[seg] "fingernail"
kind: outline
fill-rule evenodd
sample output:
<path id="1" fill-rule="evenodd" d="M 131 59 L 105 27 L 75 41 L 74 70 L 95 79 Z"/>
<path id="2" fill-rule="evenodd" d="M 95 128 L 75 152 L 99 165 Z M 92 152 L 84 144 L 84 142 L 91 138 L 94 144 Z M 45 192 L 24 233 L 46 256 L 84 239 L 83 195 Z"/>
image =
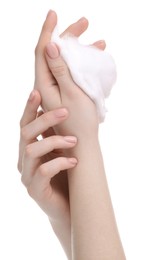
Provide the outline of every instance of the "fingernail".
<path id="1" fill-rule="evenodd" d="M 54 59 L 58 57 L 59 55 L 59 51 L 55 43 L 50 43 L 52 42 L 48 43 L 47 48 L 47 53 L 50 58 Z"/>
<path id="2" fill-rule="evenodd" d="M 88 20 L 84 17 L 82 17 L 76 22 L 82 22 Z"/>
<path id="3" fill-rule="evenodd" d="M 66 142 L 72 143 L 76 143 L 77 142 L 77 138 L 73 136 L 65 136 L 64 139 Z"/>
<path id="4" fill-rule="evenodd" d="M 55 111 L 55 116 L 59 118 L 61 117 L 65 117 L 68 113 L 68 111 L 64 108 L 56 110 Z"/>
<path id="5" fill-rule="evenodd" d="M 49 9 L 48 14 L 49 14 L 54 11 L 51 9 Z"/>
<path id="6" fill-rule="evenodd" d="M 30 94 L 28 100 L 31 101 L 33 100 L 35 95 L 35 91 L 33 90 Z"/>
<path id="7" fill-rule="evenodd" d="M 98 43 L 98 45 L 104 45 L 105 43 L 105 41 L 103 40 L 99 40 Z"/>
<path id="8" fill-rule="evenodd" d="M 51 13 L 55 12 L 51 9 L 50 9 L 47 14 L 46 19 Z"/>
<path id="9" fill-rule="evenodd" d="M 77 159 L 75 158 L 68 158 L 69 162 L 74 165 L 78 164 L 77 163 Z"/>

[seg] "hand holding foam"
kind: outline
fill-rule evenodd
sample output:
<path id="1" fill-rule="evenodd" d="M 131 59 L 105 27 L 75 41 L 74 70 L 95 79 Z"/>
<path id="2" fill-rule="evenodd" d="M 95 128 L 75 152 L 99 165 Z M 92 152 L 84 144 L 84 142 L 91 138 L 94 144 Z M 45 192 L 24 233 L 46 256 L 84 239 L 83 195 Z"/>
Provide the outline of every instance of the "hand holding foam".
<path id="1" fill-rule="evenodd" d="M 113 59 L 110 54 L 95 47 L 96 46 L 91 46 L 83 45 L 79 43 L 78 38 L 71 35 L 67 35 L 61 38 L 59 36 L 58 31 L 56 27 L 52 35 L 51 41 L 55 42 L 59 46 L 61 55 L 67 64 L 73 79 L 78 86 L 94 101 L 97 107 L 99 116 L 99 120 L 100 122 L 104 121 L 106 111 L 105 103 L 105 99 L 109 96 L 111 89 L 114 84 L 116 80 L 116 67 Z"/>

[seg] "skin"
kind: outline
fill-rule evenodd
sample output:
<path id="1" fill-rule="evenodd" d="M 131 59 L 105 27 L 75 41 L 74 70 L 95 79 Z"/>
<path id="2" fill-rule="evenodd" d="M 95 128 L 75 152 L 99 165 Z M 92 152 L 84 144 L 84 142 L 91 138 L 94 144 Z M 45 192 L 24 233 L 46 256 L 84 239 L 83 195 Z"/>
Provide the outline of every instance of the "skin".
<path id="1" fill-rule="evenodd" d="M 57 23 L 57 16 L 55 12 L 50 10 L 43 25 L 42 29 L 37 45 L 35 49 L 35 79 L 34 88 L 38 90 L 40 92 L 42 99 L 42 106 L 44 110 L 45 111 L 50 110 L 59 106 L 61 106 L 60 96 L 59 94 L 58 87 L 54 78 L 48 66 L 47 67 L 46 54 L 46 48 L 47 44 L 51 39 L 51 35 Z M 61 35 L 62 36 L 68 33 L 72 34 L 78 37 L 84 32 L 85 32 L 88 27 L 88 21 L 87 19 L 83 17 L 75 23 L 74 23 L 67 28 Z M 101 49 L 105 49 L 105 45 L 106 46 L 104 41 L 99 41 L 92 44 L 95 46 Z M 47 99 L 48 96 L 53 97 L 48 100 Z"/>
<path id="2" fill-rule="evenodd" d="M 68 151 L 67 155 L 75 156 L 78 160 L 78 163 L 76 167 L 68 171 L 68 177 L 70 201 L 71 222 L 72 238 L 72 259 L 77 260 L 81 259 L 86 260 L 97 260 L 124 260 L 125 258 L 117 227 L 111 200 L 105 173 L 103 161 L 98 138 L 98 129 L 99 127 L 97 110 L 95 105 L 90 99 L 73 81 L 66 65 L 60 56 L 57 46 L 53 43 L 49 43 L 47 46 L 47 55 L 46 55 L 49 68 L 53 74 L 59 87 L 61 104 L 67 108 L 70 114 L 68 120 L 61 125 L 57 127 L 57 133 L 71 134 L 77 137 L 78 141 L 77 145 L 70 151 Z"/>
<path id="3" fill-rule="evenodd" d="M 51 96 L 55 97 L 58 88 L 55 84 L 55 80 L 47 65 L 45 53 L 46 42 L 50 40 L 51 33 L 56 23 L 56 14 L 50 10 L 43 25 L 39 40 L 35 50 L 35 89 L 37 89 L 41 92 L 35 91 L 32 92 L 28 101 L 27 102 L 23 115 L 20 122 L 20 130 L 21 130 L 19 150 L 18 168 L 22 176 L 22 182 L 26 187 L 29 194 L 38 204 L 47 215 L 57 236 L 59 239 L 69 259 L 72 257 L 71 250 L 71 225 L 69 203 L 69 196 L 67 174 L 66 170 L 61 171 L 59 167 L 59 174 L 53 174 L 53 177 L 51 181 L 51 187 L 57 195 L 54 200 L 49 200 L 49 193 L 44 192 L 43 186 L 44 185 L 50 187 L 48 177 L 41 176 L 41 168 L 38 170 L 44 160 L 45 161 L 54 159 L 60 156 L 64 158 L 63 149 L 56 149 L 59 145 L 58 140 L 54 139 L 51 139 L 52 146 L 55 150 L 46 152 L 49 154 L 41 156 L 41 150 L 42 148 L 37 141 L 37 134 L 41 134 L 43 138 L 46 138 L 55 135 L 54 127 L 47 128 L 50 126 L 46 124 L 46 131 L 43 134 L 39 128 L 39 120 L 36 120 L 37 116 L 42 115 L 42 112 L 37 114 L 37 108 L 41 105 L 45 111 L 58 107 L 57 104 L 59 98 L 58 94 L 56 100 L 51 99 L 47 100 L 46 96 Z M 80 36 L 88 27 L 88 22 L 84 17 L 67 28 L 62 34 L 63 35 L 68 32 L 72 33 L 76 36 Z M 105 41 L 99 41 L 93 44 L 101 49 L 105 48 Z M 39 129 L 38 133 L 36 132 L 33 133 L 33 139 L 26 135 L 35 129 Z M 66 111 L 65 117 L 61 118 L 62 121 L 67 119 L 69 115 L 68 110 L 64 110 Z M 75 138 L 75 143 L 74 142 L 69 143 L 70 148 L 75 145 L 77 138 Z M 49 116 L 47 113 L 42 117 L 45 124 L 44 118 Z M 36 148 L 40 153 L 35 154 Z M 31 165 L 35 165 L 32 172 Z M 72 163 L 66 167 L 71 167 L 72 167 Z M 49 169 L 49 165 L 47 163 L 47 169 Z M 38 185 L 41 181 L 43 185 Z M 60 148 L 66 148 L 64 145 Z M 58 166 L 59 161 L 56 161 Z M 44 145 L 44 143 L 40 142 Z"/>
<path id="4" fill-rule="evenodd" d="M 37 203 L 45 213 L 46 213 L 50 220 L 60 225 L 64 222 L 60 220 L 65 219 L 64 228 L 65 232 L 61 236 L 61 243 L 70 260 L 71 256 L 70 225 L 70 216 L 66 178 L 61 178 L 62 175 L 66 175 L 66 170 L 73 167 L 77 164 L 76 158 L 70 157 L 65 157 L 62 153 L 62 149 L 69 149 L 75 146 L 78 140 L 73 136 L 62 136 L 54 135 L 52 128 L 67 119 L 68 115 L 68 111 L 65 109 L 57 109 L 44 114 L 37 111 L 40 105 L 41 98 L 38 91 L 33 91 L 28 100 L 22 117 L 20 123 L 21 131 L 18 168 L 22 176 L 22 182 L 26 187 L 29 194 Z M 57 180 L 59 180 L 59 185 L 54 181 L 54 177 L 59 173 Z M 36 140 L 39 135 L 43 137 L 40 141 Z"/>
<path id="5" fill-rule="evenodd" d="M 59 55 L 59 51 L 53 43 L 48 43 L 57 20 L 55 12 L 51 11 L 48 15 L 44 24 L 36 50 L 35 77 L 35 88 L 39 91 L 42 98 L 42 106 L 45 112 L 60 107 L 65 107 L 69 115 L 66 120 L 55 126 L 55 124 L 47 125 L 47 127 L 52 126 L 54 132 L 60 136 L 64 136 L 68 135 L 77 137 L 77 145 L 73 145 L 73 148 L 65 150 L 66 147 L 55 147 L 65 149 L 62 154 L 64 158 L 77 158 L 78 163 L 73 165 L 73 169 L 67 165 L 58 171 L 68 169 L 68 186 L 67 183 L 67 173 L 58 175 L 52 174 L 50 169 L 50 175 L 45 182 L 50 191 L 55 190 L 52 187 L 56 187 L 56 194 L 60 193 L 66 202 L 66 211 L 62 210 L 61 203 L 57 204 L 55 199 L 50 205 L 49 195 L 48 200 L 45 198 L 46 194 L 42 192 L 41 200 L 37 199 L 37 194 L 41 194 L 39 190 L 39 175 L 49 175 L 49 170 L 37 163 L 40 168 L 44 169 L 45 174 L 41 174 L 41 170 L 28 175 L 34 176 L 38 176 L 35 182 L 35 186 L 30 185 L 29 193 L 38 203 L 44 210 L 49 217 L 54 230 L 62 244 L 69 259 L 79 260 L 82 259 L 96 260 L 94 259 L 103 260 L 121 260 L 125 259 L 124 253 L 122 247 L 118 233 L 111 202 L 106 179 L 98 138 L 98 119 L 97 110 L 94 104 L 88 97 L 73 81 L 66 65 Z M 43 133 L 40 131 L 36 133 L 33 142 L 33 138 L 28 138 L 25 134 L 26 130 L 22 130 L 22 135 L 20 143 L 21 158 L 25 158 L 25 153 L 23 148 L 25 144 L 33 146 L 36 141 L 37 134 Z M 69 27 L 69 31 L 78 36 L 87 28 L 88 24 L 87 19 L 83 19 Z M 22 165 L 26 167 L 25 176 L 30 172 L 31 166 L 26 160 L 22 159 Z M 25 129 L 34 118 L 31 118 L 30 121 L 26 121 L 25 125 L 21 124 L 21 128 Z M 106 48 L 104 42 L 100 42 L 95 44 L 102 49 Z M 23 176 L 22 178 L 24 184 L 28 187 Z M 65 218 L 60 216 L 64 216 L 61 211 L 65 213 Z M 54 197 L 59 201 L 59 196 Z M 51 186 L 49 181 L 52 178 Z M 69 189 L 70 201 L 68 196 Z M 63 187 L 60 183 L 64 183 Z M 33 129 L 29 126 L 28 129 Z"/>
<path id="6" fill-rule="evenodd" d="M 46 48 L 47 44 L 51 38 L 51 34 L 57 22 L 57 17 L 55 12 L 51 11 L 50 10 L 42 28 L 38 43 L 35 50 L 35 79 L 34 88 L 40 92 L 42 99 L 42 107 L 44 111 L 48 111 L 56 108 L 64 106 L 62 105 L 60 97 L 59 88 L 54 77 L 49 68 L 47 63 Z M 62 36 L 68 32 L 78 37 L 87 29 L 88 23 L 87 19 L 83 17 L 75 23 L 69 26 L 62 34 Z M 53 183 L 60 189 L 61 189 L 62 194 L 64 190 L 65 194 L 68 205 L 69 203 L 68 188 L 67 173 L 60 176 L 62 177 L 56 176 L 53 179 Z M 64 226 L 62 219 L 60 225 L 51 219 L 51 223 L 55 232 L 61 241 L 61 230 L 60 226 Z M 93 45 L 101 49 L 105 49 L 105 42 L 101 40 L 102 41 L 95 42 Z M 61 129 L 55 128 L 56 134 Z M 66 184 L 61 187 L 60 184 L 61 182 Z M 60 131 L 59 134 L 63 134 L 63 131 Z M 70 231 L 68 236 L 71 237 Z M 70 223 L 70 219 L 66 222 Z M 78 95 L 75 92 L 74 95 Z M 53 98 L 47 98 L 51 96 Z M 79 91 L 77 87 L 75 88 Z M 69 129 L 71 127 L 69 124 Z M 72 254 L 70 252 L 68 255 Z M 69 214 L 66 215 L 69 216 Z M 70 260 L 70 255 L 69 257 Z"/>

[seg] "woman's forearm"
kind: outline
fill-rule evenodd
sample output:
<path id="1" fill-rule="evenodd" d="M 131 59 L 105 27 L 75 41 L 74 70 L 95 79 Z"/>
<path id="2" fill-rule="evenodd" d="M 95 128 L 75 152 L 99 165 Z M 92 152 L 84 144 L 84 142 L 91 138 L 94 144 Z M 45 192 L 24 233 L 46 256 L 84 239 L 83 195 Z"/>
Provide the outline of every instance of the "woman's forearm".
<path id="1" fill-rule="evenodd" d="M 70 170 L 69 179 L 70 202 L 71 212 L 72 234 L 72 248 L 73 260 L 120 260 L 124 260 L 125 258 L 122 246 L 120 240 L 116 224 L 108 187 L 104 170 L 103 160 L 102 157 L 98 140 L 95 137 L 95 140 L 84 140 L 79 140 L 79 144 L 77 146 L 74 151 L 75 155 L 78 159 L 78 165 L 74 169 Z"/>
<path id="2" fill-rule="evenodd" d="M 72 260 L 71 243 L 71 227 L 70 218 L 66 218 L 66 216 L 64 219 L 57 221 L 50 219 L 50 222 L 54 232 L 56 235 L 62 247 L 63 248 L 68 259 L 68 260 Z"/>

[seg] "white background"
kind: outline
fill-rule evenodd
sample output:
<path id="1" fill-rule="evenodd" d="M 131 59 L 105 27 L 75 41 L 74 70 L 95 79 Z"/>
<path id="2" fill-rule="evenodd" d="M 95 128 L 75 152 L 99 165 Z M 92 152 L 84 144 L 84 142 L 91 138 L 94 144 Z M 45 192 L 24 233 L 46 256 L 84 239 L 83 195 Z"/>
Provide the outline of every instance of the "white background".
<path id="1" fill-rule="evenodd" d="M 137 0 L 102 0 L 98 1 L 90 0 L 71 1 L 65 0 L 25 0 L 21 1 L 15 0 L 0 0 L 0 109 L 1 113 L 0 122 L 0 134 L 1 138 L 0 147 L 1 168 L 0 173 L 0 259 L 6 260 L 13 259 L 18 260 L 65 259 L 65 255 L 52 231 L 47 218 L 32 199 L 29 198 L 24 187 L 22 186 L 17 168 L 17 161 L 19 134 L 19 121 L 27 98 L 33 86 L 34 76 L 34 49 L 44 20 L 48 10 L 53 9 L 57 11 L 59 18 L 59 25 L 62 30 L 82 16 L 86 16 L 90 23 L 89 29 L 82 38 L 83 43 L 89 43 L 101 38 L 106 40 L 107 44 L 107 49 L 114 57 L 117 65 L 118 77 L 117 82 L 107 102 L 108 113 L 105 122 L 100 128 L 100 137 L 108 182 L 119 229 L 126 254 L 128 260 L 144 260 L 143 240 L 144 234 L 144 161 L 144 115 L 144 28 L 143 1 Z"/>

